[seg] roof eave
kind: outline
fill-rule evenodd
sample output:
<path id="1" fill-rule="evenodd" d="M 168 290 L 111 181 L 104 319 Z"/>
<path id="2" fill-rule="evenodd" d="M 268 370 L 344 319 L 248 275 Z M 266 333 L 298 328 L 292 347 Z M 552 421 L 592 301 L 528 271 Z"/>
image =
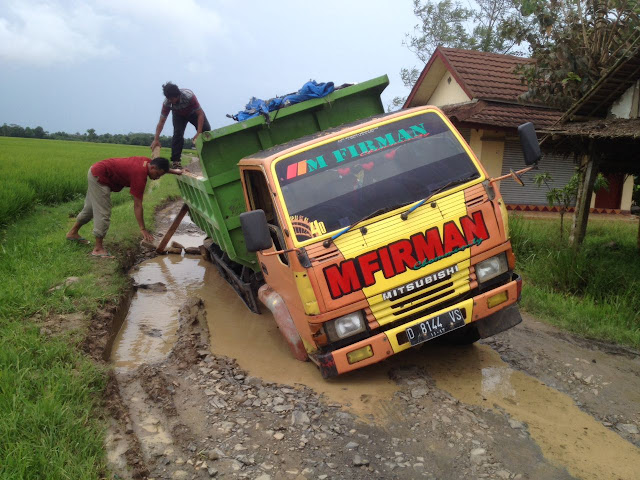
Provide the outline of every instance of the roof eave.
<path id="1" fill-rule="evenodd" d="M 451 73 L 466 95 L 468 95 L 470 99 L 474 99 L 474 95 L 467 85 L 448 59 L 440 46 L 438 46 L 427 63 L 413 87 L 402 108 L 403 109 L 410 108 L 410 105 L 417 93 L 421 85 L 436 59 L 440 58 L 447 70 Z"/>

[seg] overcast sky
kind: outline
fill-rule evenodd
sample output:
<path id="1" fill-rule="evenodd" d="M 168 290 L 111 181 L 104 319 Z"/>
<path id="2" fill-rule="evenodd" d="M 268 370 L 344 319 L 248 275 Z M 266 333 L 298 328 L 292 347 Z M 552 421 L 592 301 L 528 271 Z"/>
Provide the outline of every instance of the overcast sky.
<path id="1" fill-rule="evenodd" d="M 311 78 L 319 82 L 356 83 L 387 74 L 391 83 L 382 95 L 385 106 L 396 96 L 406 96 L 408 92 L 399 78 L 399 69 L 419 64 L 419 60 L 402 44 L 404 34 L 411 31 L 418 19 L 412 14 L 412 0 L 326 0 L 322 2 L 283 0 L 261 1 L 207 0 L 0 0 L 0 122 L 32 127 L 41 126 L 48 131 L 84 132 L 91 127 L 98 133 L 154 132 L 163 99 L 161 85 L 168 80 L 195 92 L 213 128 L 233 123 L 224 115 L 238 113 L 252 96 L 267 98 L 294 92 Z M 172 126 L 167 122 L 163 134 L 172 135 Z"/>

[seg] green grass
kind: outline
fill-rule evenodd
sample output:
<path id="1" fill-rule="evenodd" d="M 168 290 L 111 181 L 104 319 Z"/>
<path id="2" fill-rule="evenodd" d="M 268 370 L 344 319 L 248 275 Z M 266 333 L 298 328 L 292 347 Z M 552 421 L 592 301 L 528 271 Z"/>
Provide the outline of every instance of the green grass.
<path id="1" fill-rule="evenodd" d="M 82 312 L 89 318 L 101 307 L 116 304 L 127 285 L 126 274 L 117 260 L 93 259 L 88 254 L 92 247 L 69 243 L 65 238 L 83 204 L 83 198 L 79 196 L 73 200 L 57 205 L 32 204 L 28 213 L 20 213 L 12 223 L 0 231 L 0 352 L 0 479 L 101 479 L 106 473 L 104 447 L 104 417 L 101 406 L 105 375 L 103 369 L 79 353 L 78 343 L 83 339 L 84 331 L 53 337 L 41 334 L 38 320 L 57 313 Z M 105 241 L 106 247 L 120 257 L 135 247 L 141 238 L 130 195 L 127 189 L 115 196 L 110 229 Z M 170 197 L 179 195 L 176 180 L 170 174 L 155 182 L 149 181 L 144 200 L 145 221 L 150 228 L 153 224 L 154 208 Z M 85 191 L 87 164 L 100 159 L 94 152 L 89 161 L 79 159 L 76 167 L 84 180 Z M 58 142 L 89 151 L 94 148 L 104 157 L 104 146 L 71 142 Z M 51 292 L 69 276 L 79 276 L 79 282 Z M 140 154 L 136 147 L 120 151 L 120 157 Z M 92 222 L 80 231 L 91 239 Z M 9 183 L 3 179 L 2 188 Z M 36 148 L 33 155 L 41 155 Z"/>
<path id="2" fill-rule="evenodd" d="M 587 337 L 610 341 L 640 349 L 640 254 L 637 248 L 637 236 L 638 222 L 599 218 L 589 220 L 586 238 L 581 249 L 575 251 L 567 245 L 568 227 L 561 242 L 559 234 L 559 218 L 525 218 L 519 215 L 513 215 L 510 220 L 511 237 L 517 260 L 517 269 L 523 275 L 524 285 L 521 305 L 526 310 L 550 322 L 570 331 Z"/>
<path id="3" fill-rule="evenodd" d="M 52 205 L 85 196 L 87 182 L 86 178 L 89 167 L 96 162 L 110 157 L 149 156 L 151 152 L 148 147 L 111 144 L 98 144 L 82 142 L 0 137 L 0 226 L 11 224 L 17 216 L 33 209 L 36 204 Z M 114 195 L 114 202 L 118 203 L 123 195 Z M 166 149 L 162 153 L 168 157 L 170 151 Z"/>
<path id="4" fill-rule="evenodd" d="M 62 339 L 47 339 L 40 335 L 36 327 L 15 321 L 3 324 L 0 328 L 0 439 L 0 479 L 97 479 L 104 470 L 103 450 L 104 426 L 95 416 L 101 392 L 104 386 L 104 376 L 96 366 L 82 357 Z"/>

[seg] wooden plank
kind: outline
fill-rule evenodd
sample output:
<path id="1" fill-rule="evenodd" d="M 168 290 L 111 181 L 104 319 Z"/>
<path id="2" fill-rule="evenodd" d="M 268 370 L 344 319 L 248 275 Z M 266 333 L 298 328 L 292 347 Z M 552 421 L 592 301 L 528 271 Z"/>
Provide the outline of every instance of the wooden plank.
<path id="1" fill-rule="evenodd" d="M 185 202 L 168 230 L 160 243 L 156 249 L 156 252 L 162 253 L 171 238 L 177 229 L 189 209 Z"/>

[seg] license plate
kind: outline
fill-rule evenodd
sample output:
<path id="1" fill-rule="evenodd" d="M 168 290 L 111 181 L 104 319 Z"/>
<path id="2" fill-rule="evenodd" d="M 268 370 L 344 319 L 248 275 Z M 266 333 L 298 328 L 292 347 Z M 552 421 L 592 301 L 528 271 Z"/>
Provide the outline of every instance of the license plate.
<path id="1" fill-rule="evenodd" d="M 460 309 L 457 308 L 426 320 L 407 328 L 405 331 L 410 344 L 414 346 L 432 339 L 453 330 L 461 327 L 465 325 L 464 318 Z"/>

